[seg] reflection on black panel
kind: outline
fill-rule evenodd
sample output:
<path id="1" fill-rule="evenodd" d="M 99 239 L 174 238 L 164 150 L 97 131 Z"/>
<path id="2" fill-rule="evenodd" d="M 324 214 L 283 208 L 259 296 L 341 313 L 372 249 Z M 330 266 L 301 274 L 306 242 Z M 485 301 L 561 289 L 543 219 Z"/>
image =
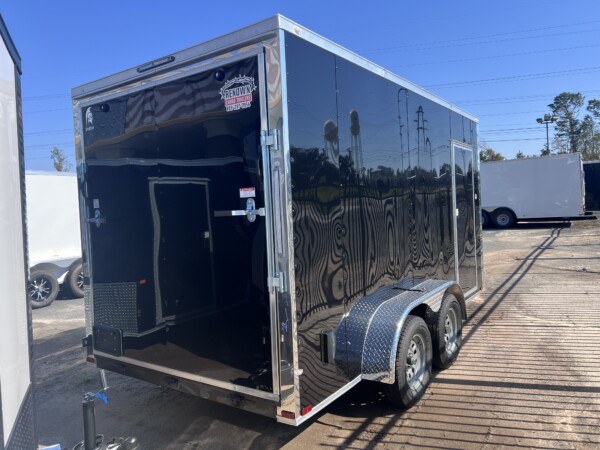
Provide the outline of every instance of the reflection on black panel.
<path id="1" fill-rule="evenodd" d="M 158 285 L 157 294 L 158 307 L 163 319 L 176 319 L 198 312 L 210 310 L 216 308 L 214 293 L 215 288 L 214 277 L 212 234 L 210 223 L 210 211 L 208 207 L 208 184 L 210 180 L 175 178 L 171 179 L 160 178 L 150 181 L 154 222 L 154 275 Z M 203 297 L 198 296 L 199 286 L 203 293 Z M 181 208 L 181 204 L 190 205 L 186 208 Z"/>
<path id="2" fill-rule="evenodd" d="M 272 391 L 268 293 L 266 285 L 266 230 L 263 216 L 252 222 L 244 216 L 232 216 L 226 212 L 245 209 L 248 196 L 253 197 L 257 208 L 264 207 L 264 191 L 261 170 L 258 64 L 256 58 L 250 58 L 221 68 L 225 77 L 215 77 L 214 71 L 198 74 L 88 107 L 83 110 L 88 214 L 103 218 L 100 226 L 90 225 L 93 283 L 94 323 L 123 330 L 125 356 L 167 368 L 268 391 Z"/>
<path id="3" fill-rule="evenodd" d="M 296 300 L 299 317 L 299 349 L 300 365 L 309 375 L 301 378 L 302 406 L 317 403 L 335 390 L 341 381 L 331 375 L 334 368 L 320 361 L 320 334 L 336 327 L 343 311 L 347 313 L 357 300 L 384 286 L 402 280 L 414 281 L 425 278 L 456 280 L 451 144 L 453 139 L 470 144 L 474 144 L 475 130 L 472 122 L 427 99 L 293 36 L 286 34 L 286 50 L 292 179 Z M 475 266 L 473 236 L 464 232 L 460 246 L 461 264 L 472 257 L 461 271 L 465 291 L 474 286 Z M 342 338 L 335 343 L 347 346 L 338 353 L 352 352 L 352 342 Z M 466 216 L 473 225 L 473 206 Z"/>
<path id="4" fill-rule="evenodd" d="M 473 151 L 456 146 L 454 147 L 455 163 L 456 197 L 457 221 L 457 240 L 459 272 L 459 279 L 461 287 L 466 292 L 475 287 L 477 282 L 476 271 L 475 224 L 474 226 L 475 216 L 473 208 L 474 196 L 473 173 Z"/>
<path id="5" fill-rule="evenodd" d="M 303 337 L 298 341 L 299 363 L 305 374 L 300 378 L 302 406 L 315 405 L 347 383 L 346 379 L 337 375 L 335 366 L 324 364 L 320 359 L 320 331 L 335 329 L 344 310 L 342 238 L 344 232 L 340 218 L 340 172 L 338 160 L 339 148 L 337 117 L 335 74 L 336 61 L 333 55 L 289 34 L 286 38 L 286 48 L 289 124 L 293 210 L 294 260 L 297 308 L 298 312 L 298 333 Z"/>

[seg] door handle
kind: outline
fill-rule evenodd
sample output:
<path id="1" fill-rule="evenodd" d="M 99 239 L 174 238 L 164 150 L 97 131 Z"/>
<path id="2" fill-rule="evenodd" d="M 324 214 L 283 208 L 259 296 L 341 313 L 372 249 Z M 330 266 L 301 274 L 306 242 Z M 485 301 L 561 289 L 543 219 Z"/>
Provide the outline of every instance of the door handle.
<path id="1" fill-rule="evenodd" d="M 253 222 L 256 220 L 256 216 L 265 216 L 265 208 L 255 209 L 255 202 L 253 198 L 248 198 L 246 204 L 246 210 L 236 210 L 214 211 L 214 217 L 221 217 L 242 216 L 246 216 L 249 222 Z"/>

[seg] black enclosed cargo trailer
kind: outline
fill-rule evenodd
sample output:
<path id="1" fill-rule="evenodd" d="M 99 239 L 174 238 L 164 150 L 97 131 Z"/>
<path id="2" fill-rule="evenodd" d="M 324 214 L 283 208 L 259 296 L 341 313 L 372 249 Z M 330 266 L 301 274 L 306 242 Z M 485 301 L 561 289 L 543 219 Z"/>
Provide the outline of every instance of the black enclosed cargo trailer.
<path id="1" fill-rule="evenodd" d="M 482 268 L 476 119 L 431 94 L 279 15 L 234 33 L 74 89 L 73 94 L 83 237 L 88 345 L 98 366 L 274 417 L 297 426 L 363 379 L 385 383 L 392 402 L 409 407 L 425 391 L 432 361 L 442 368 L 451 365 L 458 354 L 465 299 L 482 287 Z"/>
<path id="2" fill-rule="evenodd" d="M 583 161 L 583 168 L 585 184 L 585 211 L 600 211 L 600 161 Z"/>

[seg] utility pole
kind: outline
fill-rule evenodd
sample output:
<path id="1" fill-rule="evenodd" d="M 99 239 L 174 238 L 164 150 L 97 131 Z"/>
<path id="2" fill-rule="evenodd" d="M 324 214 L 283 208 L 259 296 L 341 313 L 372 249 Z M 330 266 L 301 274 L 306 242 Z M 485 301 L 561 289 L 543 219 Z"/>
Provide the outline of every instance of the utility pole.
<path id="1" fill-rule="evenodd" d="M 544 114 L 543 118 L 537 118 L 536 121 L 537 123 L 546 125 L 546 129 L 547 143 L 546 151 L 548 155 L 550 154 L 549 141 L 549 123 L 557 122 L 558 118 L 556 115 L 546 114 Z"/>

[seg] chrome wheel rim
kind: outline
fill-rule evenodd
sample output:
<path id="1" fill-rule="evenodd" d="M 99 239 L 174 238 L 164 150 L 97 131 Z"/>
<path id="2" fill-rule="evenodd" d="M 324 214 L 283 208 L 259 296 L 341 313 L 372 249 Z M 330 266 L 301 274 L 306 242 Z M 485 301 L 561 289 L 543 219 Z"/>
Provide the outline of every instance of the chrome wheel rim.
<path id="1" fill-rule="evenodd" d="M 444 325 L 444 331 L 445 351 L 448 356 L 452 356 L 458 348 L 457 338 L 458 336 L 458 320 L 457 313 L 454 307 L 451 307 L 448 312 L 445 318 Z"/>
<path id="2" fill-rule="evenodd" d="M 409 387 L 412 391 L 417 391 L 422 387 L 426 369 L 425 352 L 425 344 L 423 338 L 419 335 L 414 335 L 411 340 L 406 357 L 406 380 Z"/>
<path id="3" fill-rule="evenodd" d="M 76 283 L 77 287 L 82 290 L 83 290 L 84 286 L 84 278 L 83 271 L 80 271 L 77 276 Z"/>
<path id="4" fill-rule="evenodd" d="M 43 277 L 39 277 L 29 282 L 29 288 L 30 300 L 40 302 L 46 300 L 50 296 L 51 290 L 51 284 L 49 280 Z"/>
<path id="5" fill-rule="evenodd" d="M 505 213 L 503 213 L 498 215 L 496 220 L 499 225 L 504 226 L 508 225 L 510 221 L 509 215 Z"/>

